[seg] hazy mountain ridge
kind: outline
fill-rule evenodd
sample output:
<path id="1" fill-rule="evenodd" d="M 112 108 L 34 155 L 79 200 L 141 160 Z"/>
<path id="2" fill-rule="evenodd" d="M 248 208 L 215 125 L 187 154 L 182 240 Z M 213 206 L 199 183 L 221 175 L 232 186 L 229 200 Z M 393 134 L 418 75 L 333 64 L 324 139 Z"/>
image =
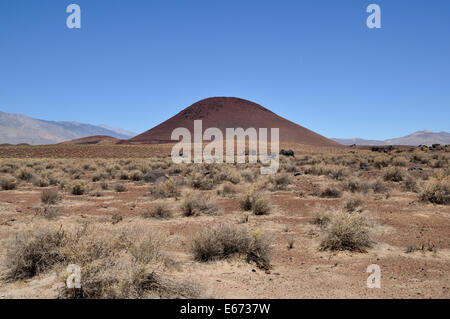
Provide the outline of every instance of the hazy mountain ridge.
<path id="1" fill-rule="evenodd" d="M 384 140 L 367 140 L 359 138 L 341 139 L 343 138 L 333 138 L 331 139 L 345 145 L 354 145 L 352 144 L 361 145 L 409 145 L 414 146 L 421 145 L 444 144 L 442 145 L 450 144 L 450 133 L 442 131 L 443 132 L 433 132 L 429 130 L 425 130 L 421 131 L 418 131 L 403 137 L 395 138 Z"/>
<path id="2" fill-rule="evenodd" d="M 94 135 L 105 135 L 115 137 L 121 139 L 127 139 L 133 136 L 133 133 L 119 129 L 76 122 L 62 121 L 49 121 L 36 119 L 20 114 L 11 114 L 0 111 L 0 144 L 6 143 L 13 144 L 26 143 L 32 145 L 49 144 L 53 144 Z"/>

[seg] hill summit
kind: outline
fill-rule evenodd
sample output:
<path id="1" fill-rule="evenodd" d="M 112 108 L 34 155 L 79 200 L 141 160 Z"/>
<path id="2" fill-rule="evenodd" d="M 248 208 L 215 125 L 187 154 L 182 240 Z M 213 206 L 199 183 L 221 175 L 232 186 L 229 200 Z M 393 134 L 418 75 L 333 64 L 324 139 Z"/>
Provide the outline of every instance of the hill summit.
<path id="1" fill-rule="evenodd" d="M 171 140 L 171 134 L 174 129 L 181 127 L 187 128 L 193 135 L 194 120 L 202 120 L 203 131 L 211 126 L 220 129 L 225 136 L 226 128 L 236 128 L 240 127 L 244 129 L 251 127 L 256 128 L 267 128 L 269 132 L 271 128 L 279 128 L 280 138 L 280 142 L 292 142 L 309 145 L 326 146 L 338 146 L 340 144 L 279 116 L 278 115 L 256 103 L 243 99 L 231 97 L 214 97 L 198 101 L 164 122 L 149 130 L 131 139 L 121 141 L 120 144 L 136 144 L 165 143 L 176 142 Z"/>

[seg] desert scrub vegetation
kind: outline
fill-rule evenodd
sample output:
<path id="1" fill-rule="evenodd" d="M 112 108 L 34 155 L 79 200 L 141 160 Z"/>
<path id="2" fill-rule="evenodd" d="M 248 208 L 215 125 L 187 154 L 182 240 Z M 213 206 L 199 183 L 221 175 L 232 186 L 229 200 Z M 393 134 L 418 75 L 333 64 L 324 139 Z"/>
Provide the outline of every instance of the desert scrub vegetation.
<path id="1" fill-rule="evenodd" d="M 423 182 L 420 188 L 419 196 L 421 201 L 427 201 L 436 204 L 450 205 L 450 177 L 445 178 L 440 180 L 436 178 L 431 178 L 427 181 Z"/>
<path id="2" fill-rule="evenodd" d="M 172 211 L 168 208 L 166 203 L 160 202 L 156 202 L 153 207 L 145 211 L 142 215 L 143 218 L 168 219 L 173 217 Z"/>
<path id="3" fill-rule="evenodd" d="M 247 211 L 252 211 L 256 215 L 264 215 L 269 213 L 271 209 L 271 204 L 270 206 L 269 198 L 262 193 L 255 190 L 253 190 L 245 193 L 240 199 L 239 203 L 242 210 Z"/>
<path id="4" fill-rule="evenodd" d="M 238 191 L 235 185 L 229 182 L 224 182 L 221 187 L 217 190 L 217 194 L 223 197 L 234 197 L 237 193 Z"/>
<path id="5" fill-rule="evenodd" d="M 181 194 L 181 193 L 177 184 L 175 180 L 171 178 L 167 180 L 162 184 L 158 184 L 151 187 L 148 196 L 149 196 L 153 199 L 175 198 L 176 200 Z"/>
<path id="6" fill-rule="evenodd" d="M 13 177 L 9 175 L 5 176 L 0 177 L 0 186 L 2 190 L 12 190 L 16 189 L 17 185 L 16 179 Z"/>
<path id="7" fill-rule="evenodd" d="M 355 177 L 351 177 L 347 179 L 342 183 L 343 189 L 352 193 L 360 192 L 362 193 L 366 193 L 371 189 L 371 185 L 368 181 L 360 179 L 361 178 Z"/>
<path id="8" fill-rule="evenodd" d="M 223 214 L 223 209 L 215 202 L 209 197 L 205 197 L 202 193 L 193 192 L 186 195 L 186 196 L 182 202 L 180 207 L 184 216 L 188 217 L 191 216 L 197 216 L 201 214 L 215 216 Z"/>
<path id="9" fill-rule="evenodd" d="M 247 262 L 254 263 L 260 268 L 265 269 L 270 268 L 270 241 L 267 236 L 259 233 L 250 233 L 244 227 L 240 227 L 236 225 L 222 223 L 208 228 L 196 234 L 192 243 L 191 250 L 195 260 L 205 262 L 229 258 L 235 255 L 244 256 Z"/>
<path id="10" fill-rule="evenodd" d="M 344 210 L 348 212 L 361 212 L 363 209 L 364 198 L 360 195 L 346 195 L 344 199 Z"/>
<path id="11" fill-rule="evenodd" d="M 70 187 L 70 193 L 73 195 L 77 195 L 79 196 L 85 194 L 86 190 L 86 187 L 84 183 L 80 181 L 75 181 Z"/>
<path id="12" fill-rule="evenodd" d="M 67 243 L 67 234 L 62 229 L 48 226 L 49 227 L 37 227 L 24 232 L 17 233 L 14 238 L 7 244 L 7 248 L 4 263 L 7 270 L 6 279 L 12 281 L 29 278 L 44 272 L 51 268 L 56 264 L 64 261 L 64 256 L 61 250 Z"/>
<path id="13" fill-rule="evenodd" d="M 199 172 L 195 172 L 190 178 L 190 184 L 192 188 L 202 190 L 210 190 L 214 188 L 214 181 L 209 175 L 205 175 Z"/>
<path id="14" fill-rule="evenodd" d="M 404 191 L 417 192 L 418 190 L 417 182 L 415 178 L 408 174 L 407 174 L 403 182 L 403 189 Z"/>
<path id="15" fill-rule="evenodd" d="M 331 178 L 339 181 L 344 179 L 345 177 L 349 175 L 348 169 L 346 167 L 337 165 L 331 165 L 320 164 L 316 165 L 310 166 L 305 169 L 305 174 L 318 175 L 325 175 Z"/>
<path id="16" fill-rule="evenodd" d="M 34 175 L 32 170 L 30 168 L 26 167 L 24 168 L 23 168 L 18 171 L 17 178 L 23 181 L 25 181 L 29 182 L 33 179 Z"/>
<path id="17" fill-rule="evenodd" d="M 114 185 L 114 190 L 119 193 L 124 192 L 126 192 L 128 189 L 126 185 L 124 184 L 119 183 Z"/>
<path id="18" fill-rule="evenodd" d="M 370 224 L 367 218 L 363 214 L 355 213 L 351 213 L 343 211 L 336 211 L 338 212 L 328 213 L 326 221 L 322 224 L 321 231 L 320 246 L 322 250 L 345 250 L 362 252 L 366 252 L 366 248 L 370 248 L 373 242 L 371 238 Z"/>
<path id="19" fill-rule="evenodd" d="M 162 250 L 165 244 L 162 235 L 147 227 L 134 224 L 122 226 L 86 225 L 66 230 L 48 224 L 39 228 L 33 228 L 16 235 L 9 244 L 4 263 L 7 269 L 7 280 L 14 281 L 29 278 L 50 271 L 55 271 L 61 283 L 59 298 L 189 298 L 197 297 L 200 292 L 196 285 L 170 280 L 163 275 L 166 257 Z M 81 288 L 69 289 L 65 284 L 68 274 L 65 269 L 71 263 L 79 266 L 82 272 L 81 281 Z"/>
<path id="20" fill-rule="evenodd" d="M 392 167 L 388 167 L 384 172 L 383 177 L 385 181 L 389 181 L 398 182 L 402 181 L 404 177 L 404 173 L 403 170 L 398 167 L 396 167 L 390 166 Z"/>
<path id="21" fill-rule="evenodd" d="M 42 204 L 47 205 L 53 205 L 57 204 L 60 200 L 60 197 L 58 191 L 55 189 L 45 189 L 41 194 L 41 200 Z"/>
<path id="22" fill-rule="evenodd" d="M 320 191 L 319 196 L 323 198 L 338 198 L 342 197 L 342 191 L 337 184 L 333 184 L 329 183 L 322 187 Z"/>
<path id="23" fill-rule="evenodd" d="M 287 189 L 291 182 L 291 178 L 290 177 L 287 173 L 283 172 L 284 173 L 279 173 L 269 177 L 269 182 L 272 184 L 271 189 L 275 191 L 278 190 L 285 190 Z"/>

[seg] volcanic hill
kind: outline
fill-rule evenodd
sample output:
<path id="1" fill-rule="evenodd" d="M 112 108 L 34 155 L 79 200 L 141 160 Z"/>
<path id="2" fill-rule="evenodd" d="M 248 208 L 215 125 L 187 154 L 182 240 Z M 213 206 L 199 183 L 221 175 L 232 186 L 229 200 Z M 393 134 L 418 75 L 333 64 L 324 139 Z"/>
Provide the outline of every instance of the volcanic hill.
<path id="1" fill-rule="evenodd" d="M 135 137 L 128 140 L 123 140 L 118 143 L 123 144 L 148 144 L 171 143 L 176 142 L 171 140 L 171 134 L 174 129 L 181 127 L 187 128 L 193 135 L 194 120 L 202 120 L 203 131 L 210 127 L 215 127 L 220 129 L 225 136 L 226 128 L 236 128 L 240 127 L 246 129 L 250 127 L 257 128 L 268 128 L 268 133 L 270 133 L 270 128 L 279 128 L 280 136 L 280 142 L 292 142 L 301 144 L 323 146 L 340 146 L 340 144 L 279 116 L 271 111 L 257 104 L 247 100 L 231 97 L 214 97 L 198 101 L 169 119 L 155 127 Z"/>

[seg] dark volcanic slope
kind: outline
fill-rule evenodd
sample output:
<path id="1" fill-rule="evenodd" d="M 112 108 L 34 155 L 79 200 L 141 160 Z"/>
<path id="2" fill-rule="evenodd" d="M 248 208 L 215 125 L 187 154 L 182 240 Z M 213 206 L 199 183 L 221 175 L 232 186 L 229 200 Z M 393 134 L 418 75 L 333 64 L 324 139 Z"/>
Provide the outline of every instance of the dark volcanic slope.
<path id="1" fill-rule="evenodd" d="M 164 143 L 171 142 L 171 133 L 175 128 L 182 127 L 189 129 L 193 135 L 194 120 L 201 119 L 203 122 L 203 131 L 209 127 L 216 127 L 220 129 L 225 136 L 225 129 L 241 127 L 245 129 L 250 127 L 259 128 L 268 128 L 269 133 L 271 128 L 280 128 L 280 142 L 294 142 L 302 144 L 324 146 L 337 146 L 341 144 L 326 138 L 314 132 L 281 117 L 261 106 L 257 104 L 243 99 L 228 97 L 216 97 L 202 100 L 190 106 L 171 118 L 155 127 L 129 140 L 121 141 L 120 143 L 142 144 L 155 143 Z"/>

